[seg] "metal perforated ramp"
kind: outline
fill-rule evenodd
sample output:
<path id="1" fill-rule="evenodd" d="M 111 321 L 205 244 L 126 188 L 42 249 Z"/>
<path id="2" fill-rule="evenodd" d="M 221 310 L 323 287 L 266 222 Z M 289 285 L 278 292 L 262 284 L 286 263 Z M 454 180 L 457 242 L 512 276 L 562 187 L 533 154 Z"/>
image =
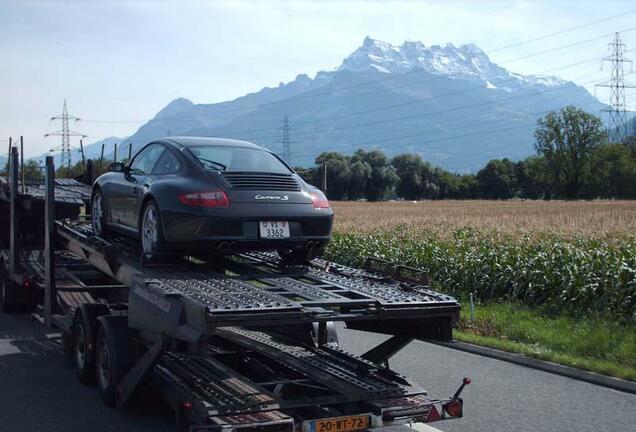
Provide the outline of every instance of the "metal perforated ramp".
<path id="1" fill-rule="evenodd" d="M 311 286 L 298 281 L 304 279 L 313 280 L 315 286 L 321 288 L 331 286 L 331 290 L 321 289 L 330 294 L 339 293 L 335 288 L 343 292 L 357 293 L 360 299 L 364 298 L 375 301 L 384 307 L 397 307 L 408 306 L 425 307 L 429 305 L 457 304 L 456 300 L 450 296 L 430 290 L 427 286 L 413 283 L 403 283 L 363 270 L 332 263 L 322 260 L 314 260 L 313 265 L 293 266 L 285 266 L 277 254 L 264 252 L 255 252 L 244 255 L 255 269 L 263 271 L 267 268 L 285 271 L 297 275 L 292 285 L 297 289 L 300 285 L 304 287 Z"/>
<path id="2" fill-rule="evenodd" d="M 163 355 L 158 364 L 155 371 L 161 379 L 170 380 L 178 385 L 181 391 L 190 395 L 190 399 L 203 401 L 209 415 L 225 415 L 276 409 L 280 406 L 271 394 L 235 374 L 228 373 L 225 367 L 213 359 L 206 359 L 201 357 L 167 352 Z"/>
<path id="3" fill-rule="evenodd" d="M 304 346 L 290 342 L 280 337 L 259 331 L 233 327 L 220 328 L 218 334 L 246 348 L 292 368 L 298 373 L 346 397 L 349 401 L 395 398 L 410 395 L 425 394 L 425 390 L 409 385 L 404 377 L 390 370 L 367 361 L 359 357 L 326 347 L 314 348 Z"/>

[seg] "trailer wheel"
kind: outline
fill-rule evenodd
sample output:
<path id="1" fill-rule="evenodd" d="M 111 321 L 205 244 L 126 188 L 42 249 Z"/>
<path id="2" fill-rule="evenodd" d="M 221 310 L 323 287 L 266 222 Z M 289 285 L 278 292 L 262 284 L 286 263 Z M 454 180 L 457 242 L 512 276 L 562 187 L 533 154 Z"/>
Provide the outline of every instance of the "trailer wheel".
<path id="1" fill-rule="evenodd" d="M 95 341 L 97 318 L 102 315 L 109 315 L 110 312 L 107 306 L 102 304 L 82 304 L 77 310 L 75 314 L 72 331 L 72 354 L 76 372 L 79 380 L 84 384 L 89 385 L 94 384 L 95 380 Z"/>
<path id="2" fill-rule="evenodd" d="M 127 316 L 106 316 L 99 318 L 98 331 L 96 343 L 96 374 L 100 397 L 107 406 L 115 406 L 117 399 L 117 386 L 123 377 L 127 374 L 131 367 L 131 357 L 129 345 L 129 332 Z"/>
<path id="3" fill-rule="evenodd" d="M 330 321 L 326 323 L 327 329 L 327 341 L 326 346 L 333 349 L 339 349 L 340 347 L 339 340 L 336 327 L 334 322 Z M 311 336 L 313 340 L 316 345 L 318 344 L 318 337 L 319 327 L 318 323 L 313 323 L 311 330 Z"/>

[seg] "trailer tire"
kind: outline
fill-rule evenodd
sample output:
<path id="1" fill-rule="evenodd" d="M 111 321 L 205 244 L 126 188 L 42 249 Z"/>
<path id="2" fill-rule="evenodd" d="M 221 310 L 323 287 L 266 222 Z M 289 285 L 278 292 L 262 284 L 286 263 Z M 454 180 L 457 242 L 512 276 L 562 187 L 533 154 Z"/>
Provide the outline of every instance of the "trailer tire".
<path id="1" fill-rule="evenodd" d="M 326 323 L 327 329 L 327 342 L 326 346 L 333 349 L 340 349 L 340 345 L 338 336 L 337 329 L 333 321 L 329 321 Z M 318 337 L 319 327 L 318 323 L 312 323 L 311 336 L 315 344 L 318 345 Z"/>
<path id="2" fill-rule="evenodd" d="M 97 320 L 99 316 L 105 315 L 109 315 L 110 311 L 106 305 L 100 304 L 83 304 L 78 307 L 75 314 L 72 331 L 72 355 L 76 371 L 79 381 L 86 385 L 91 385 L 95 383 L 95 343 Z"/>
<path id="3" fill-rule="evenodd" d="M 98 329 L 96 343 L 96 378 L 101 399 L 107 406 L 114 407 L 117 402 L 117 387 L 119 383 L 128 372 L 132 366 L 131 361 L 130 345 L 128 321 L 126 316 L 105 316 L 98 319 Z"/>

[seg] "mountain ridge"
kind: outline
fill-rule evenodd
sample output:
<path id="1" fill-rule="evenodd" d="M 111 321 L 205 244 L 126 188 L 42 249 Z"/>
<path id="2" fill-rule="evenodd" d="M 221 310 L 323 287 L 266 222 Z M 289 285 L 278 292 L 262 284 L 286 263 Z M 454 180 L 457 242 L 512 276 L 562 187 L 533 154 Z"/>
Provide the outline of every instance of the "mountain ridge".
<path id="1" fill-rule="evenodd" d="M 309 166 L 320 152 L 330 150 L 351 153 L 360 147 L 384 150 L 390 155 L 413 151 L 432 163 L 454 171 L 467 172 L 478 170 L 488 159 L 504 157 L 520 159 L 533 153 L 533 132 L 538 118 L 550 110 L 573 104 L 594 112 L 604 106 L 586 90 L 571 82 L 552 76 L 526 75 L 510 71 L 496 64 L 475 44 L 426 46 L 420 41 L 406 41 L 399 46 L 367 37 L 335 70 L 317 72 L 314 77 L 301 73 L 293 80 L 227 101 L 213 104 L 195 104 L 184 98 L 174 99 L 125 141 L 132 142 L 135 150 L 151 140 L 164 136 L 177 135 L 220 136 L 250 140 L 276 151 L 281 150 L 281 121 L 286 114 L 291 121 L 292 161 L 294 165 Z"/>

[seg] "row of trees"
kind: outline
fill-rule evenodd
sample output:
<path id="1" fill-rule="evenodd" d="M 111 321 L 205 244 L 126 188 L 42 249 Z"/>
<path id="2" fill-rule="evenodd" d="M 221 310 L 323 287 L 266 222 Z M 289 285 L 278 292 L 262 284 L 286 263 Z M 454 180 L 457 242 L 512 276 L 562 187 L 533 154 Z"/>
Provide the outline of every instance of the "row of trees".
<path id="1" fill-rule="evenodd" d="M 544 199 L 562 198 L 566 199 L 589 198 L 636 198 L 636 137 L 631 137 L 622 144 L 607 144 L 606 133 L 600 119 L 575 107 L 568 107 L 556 112 L 552 112 L 538 121 L 535 137 L 536 155 L 515 163 L 507 159 L 490 160 L 477 174 L 456 174 L 431 165 L 416 154 L 402 154 L 389 159 L 383 152 L 358 150 L 351 157 L 337 152 L 326 152 L 315 158 L 317 167 L 327 166 L 327 190 L 329 198 L 336 200 L 357 199 L 379 200 L 391 198 L 415 199 L 468 199 L 472 198 L 501 199 L 519 198 Z M 300 171 L 307 181 L 320 186 L 323 181 L 324 170 L 318 169 Z"/>

